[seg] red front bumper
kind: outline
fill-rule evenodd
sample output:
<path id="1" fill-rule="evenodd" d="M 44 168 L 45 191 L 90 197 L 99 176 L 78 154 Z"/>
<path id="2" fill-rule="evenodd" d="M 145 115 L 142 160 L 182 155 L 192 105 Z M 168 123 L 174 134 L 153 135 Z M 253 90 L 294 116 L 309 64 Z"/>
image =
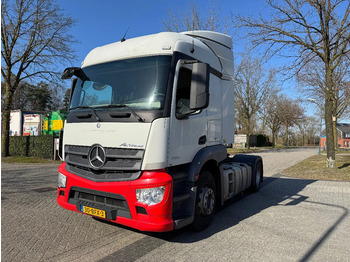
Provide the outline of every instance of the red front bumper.
<path id="1" fill-rule="evenodd" d="M 70 210 L 81 213 L 76 205 L 68 203 L 70 188 L 74 186 L 75 187 L 105 192 L 121 195 L 126 199 L 132 219 L 123 217 L 117 216 L 116 220 L 107 220 L 143 231 L 163 232 L 173 230 L 172 209 L 172 204 L 173 188 L 172 177 L 163 170 L 143 172 L 140 178 L 134 181 L 116 182 L 94 182 L 75 175 L 68 172 L 65 168 L 65 162 L 59 168 L 59 172 L 67 177 L 67 181 L 66 188 L 58 188 L 57 193 L 57 203 L 64 208 Z M 158 187 L 161 186 L 166 186 L 165 194 L 163 200 L 158 204 L 149 206 L 143 203 L 138 202 L 136 198 L 135 190 L 139 188 L 147 188 Z M 140 207 L 146 210 L 147 214 L 142 214 L 138 212 L 136 207 Z"/>

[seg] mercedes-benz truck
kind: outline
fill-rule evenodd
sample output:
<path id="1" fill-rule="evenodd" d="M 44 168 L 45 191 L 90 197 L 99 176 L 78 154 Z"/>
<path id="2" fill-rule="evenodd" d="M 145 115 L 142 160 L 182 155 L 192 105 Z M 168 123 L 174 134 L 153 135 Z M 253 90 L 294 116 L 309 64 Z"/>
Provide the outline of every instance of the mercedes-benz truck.
<path id="1" fill-rule="evenodd" d="M 231 37 L 220 33 L 205 31 L 191 31 L 182 33 L 166 32 L 129 39 L 95 48 L 85 58 L 81 66 L 67 68 L 62 75 L 63 79 L 72 79 L 70 106 L 64 129 L 61 133 L 62 155 L 64 162 L 59 168 L 57 202 L 63 208 L 145 231 L 168 231 L 192 224 L 195 230 L 203 230 L 209 225 L 215 211 L 231 198 L 247 189 L 258 190 L 263 180 L 263 162 L 260 156 L 237 155 L 232 158 L 228 157 L 225 145 L 233 143 L 234 129 L 233 56 Z"/>

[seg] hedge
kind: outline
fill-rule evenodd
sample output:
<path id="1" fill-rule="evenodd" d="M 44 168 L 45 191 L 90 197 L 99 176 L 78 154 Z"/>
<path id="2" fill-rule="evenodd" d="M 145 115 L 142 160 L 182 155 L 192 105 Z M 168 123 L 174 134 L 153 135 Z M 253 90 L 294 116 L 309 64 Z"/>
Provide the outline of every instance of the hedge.
<path id="1" fill-rule="evenodd" d="M 54 137 L 51 135 L 43 135 L 41 136 L 10 136 L 10 146 L 9 151 L 10 155 L 15 156 L 26 156 L 53 159 L 54 153 L 53 148 L 54 150 Z"/>
<path id="2" fill-rule="evenodd" d="M 262 134 L 258 134 L 257 137 L 257 146 L 259 147 L 268 146 L 270 144 L 269 141 L 269 137 L 266 135 Z"/>

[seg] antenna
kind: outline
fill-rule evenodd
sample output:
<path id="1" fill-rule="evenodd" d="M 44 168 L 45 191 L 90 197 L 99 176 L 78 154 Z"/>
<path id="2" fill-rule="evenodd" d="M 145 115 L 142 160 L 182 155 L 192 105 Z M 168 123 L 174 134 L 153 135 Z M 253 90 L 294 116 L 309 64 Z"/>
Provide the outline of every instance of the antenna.
<path id="1" fill-rule="evenodd" d="M 192 38 L 193 36 L 192 41 L 192 47 L 190 48 L 190 52 L 193 53 L 195 51 L 194 46 L 194 21 L 193 19 L 193 23 L 192 32 L 193 35 Z"/>
<path id="2" fill-rule="evenodd" d="M 120 41 L 123 42 L 126 40 L 125 38 L 128 32 L 129 28 L 129 25 L 123 37 Z"/>

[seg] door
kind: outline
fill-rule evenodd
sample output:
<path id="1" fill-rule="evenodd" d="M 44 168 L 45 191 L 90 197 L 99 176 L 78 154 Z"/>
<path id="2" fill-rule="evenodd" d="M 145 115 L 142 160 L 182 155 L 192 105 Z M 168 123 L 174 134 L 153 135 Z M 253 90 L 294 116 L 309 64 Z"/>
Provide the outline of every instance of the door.
<path id="1" fill-rule="evenodd" d="M 192 64 L 183 64 L 183 60 L 179 60 L 176 67 L 172 100 L 172 104 L 170 122 L 168 156 L 168 165 L 173 166 L 191 162 L 198 151 L 207 145 L 207 110 L 205 109 L 194 111 L 192 112 L 189 106 L 190 91 L 192 71 Z"/>

